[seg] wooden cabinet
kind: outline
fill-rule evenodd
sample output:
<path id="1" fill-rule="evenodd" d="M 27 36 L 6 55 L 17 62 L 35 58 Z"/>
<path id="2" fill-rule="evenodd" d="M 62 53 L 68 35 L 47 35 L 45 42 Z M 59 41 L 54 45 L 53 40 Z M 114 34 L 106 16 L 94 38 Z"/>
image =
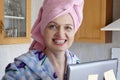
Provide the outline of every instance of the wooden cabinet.
<path id="1" fill-rule="evenodd" d="M 0 44 L 12 44 L 23 43 L 27 43 L 31 41 L 30 35 L 31 23 L 31 0 L 1 0 L 0 3 Z"/>
<path id="2" fill-rule="evenodd" d="M 99 29 L 110 23 L 111 21 L 112 23 L 112 8 L 113 8 L 112 4 L 113 4 L 112 0 L 85 0 L 84 9 L 83 17 L 83 21 L 81 26 L 77 33 L 76 32 L 75 41 L 80 42 L 85 42 L 100 43 L 104 43 L 111 42 L 112 40 L 112 32 L 108 31 L 109 32 L 102 31 Z"/>

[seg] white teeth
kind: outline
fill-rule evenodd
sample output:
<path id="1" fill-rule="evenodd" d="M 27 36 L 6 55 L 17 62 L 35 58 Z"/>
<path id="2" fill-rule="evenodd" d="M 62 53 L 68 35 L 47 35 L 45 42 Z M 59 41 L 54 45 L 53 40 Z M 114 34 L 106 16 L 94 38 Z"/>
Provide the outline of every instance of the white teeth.
<path id="1" fill-rule="evenodd" d="M 62 44 L 66 41 L 64 40 L 55 40 L 53 41 L 57 44 Z"/>

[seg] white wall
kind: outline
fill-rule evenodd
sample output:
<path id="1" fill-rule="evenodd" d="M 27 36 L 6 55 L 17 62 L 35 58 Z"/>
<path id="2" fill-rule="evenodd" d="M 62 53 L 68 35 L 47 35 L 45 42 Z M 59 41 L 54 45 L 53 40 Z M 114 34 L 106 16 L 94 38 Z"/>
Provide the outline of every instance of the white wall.
<path id="1" fill-rule="evenodd" d="M 32 8 L 31 6 L 32 10 L 32 25 L 33 25 L 35 20 L 36 20 L 39 10 L 39 9 L 43 2 L 43 0 L 32 0 Z"/>
<path id="2" fill-rule="evenodd" d="M 0 45 L 0 80 L 1 80 L 1 79 L 4 74 L 4 70 L 8 63 L 13 62 L 14 58 L 28 51 L 30 44 L 31 43 L 27 44 L 20 44 L 6 45 Z M 39 9 L 39 8 L 41 5 L 43 0 L 32 0 L 32 8 L 31 6 L 32 10 L 31 9 L 32 13 L 32 16 L 31 14 L 32 22 L 31 21 L 32 24 L 30 25 L 34 25 L 33 24 L 36 19 Z"/>

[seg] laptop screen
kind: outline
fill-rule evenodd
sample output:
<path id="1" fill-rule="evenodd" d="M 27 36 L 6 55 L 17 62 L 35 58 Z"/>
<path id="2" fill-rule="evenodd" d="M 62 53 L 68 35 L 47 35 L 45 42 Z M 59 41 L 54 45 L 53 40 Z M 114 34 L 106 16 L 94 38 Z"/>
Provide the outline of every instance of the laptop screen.
<path id="1" fill-rule="evenodd" d="M 116 76 L 117 72 L 118 60 L 116 59 L 112 59 L 108 60 L 101 60 L 97 61 L 89 62 L 78 64 L 72 64 L 67 66 L 67 80 L 88 80 L 88 76 L 94 74 L 98 74 L 98 80 L 104 80 L 104 72 L 111 70 L 113 70 L 113 71 Z"/>

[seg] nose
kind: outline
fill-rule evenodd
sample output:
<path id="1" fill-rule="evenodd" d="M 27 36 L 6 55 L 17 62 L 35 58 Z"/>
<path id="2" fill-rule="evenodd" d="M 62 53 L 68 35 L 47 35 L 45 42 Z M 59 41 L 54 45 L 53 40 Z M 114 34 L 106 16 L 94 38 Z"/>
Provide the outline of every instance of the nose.
<path id="1" fill-rule="evenodd" d="M 59 37 L 63 37 L 65 35 L 65 31 L 63 27 L 59 27 L 56 33 L 56 36 Z"/>

